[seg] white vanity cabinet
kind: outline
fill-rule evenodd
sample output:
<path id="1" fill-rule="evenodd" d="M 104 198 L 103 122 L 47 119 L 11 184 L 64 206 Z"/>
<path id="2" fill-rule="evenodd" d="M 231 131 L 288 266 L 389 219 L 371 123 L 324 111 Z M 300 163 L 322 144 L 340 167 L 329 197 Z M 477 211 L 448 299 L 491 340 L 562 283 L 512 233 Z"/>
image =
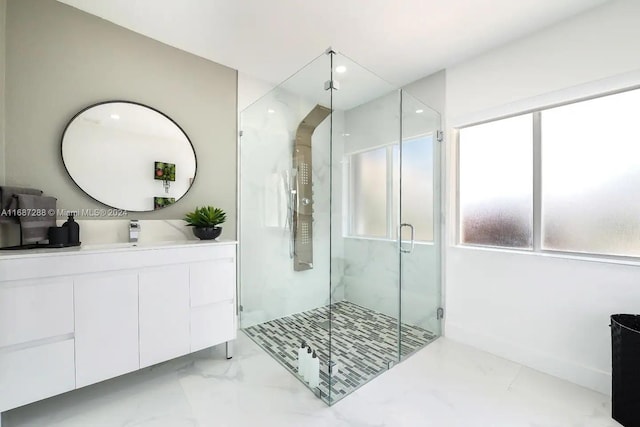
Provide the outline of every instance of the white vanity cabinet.
<path id="1" fill-rule="evenodd" d="M 236 249 L 235 242 L 186 242 L 167 244 L 92 248 L 86 247 L 30 252 L 0 251 L 0 412 L 130 372 L 192 352 L 233 340 L 236 336 Z"/>
<path id="2" fill-rule="evenodd" d="M 139 288 L 140 302 L 139 309 L 140 331 L 140 367 L 145 367 L 189 353 L 190 343 L 189 264 L 167 266 L 141 271 L 139 277 Z"/>

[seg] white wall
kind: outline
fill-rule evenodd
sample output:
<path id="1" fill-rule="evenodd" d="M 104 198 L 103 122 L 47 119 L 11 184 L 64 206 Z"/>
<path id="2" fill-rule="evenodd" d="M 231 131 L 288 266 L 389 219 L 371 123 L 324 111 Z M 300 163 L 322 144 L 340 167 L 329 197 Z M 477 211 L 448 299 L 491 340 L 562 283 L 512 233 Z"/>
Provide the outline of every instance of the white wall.
<path id="1" fill-rule="evenodd" d="M 441 70 L 402 87 L 405 91 L 438 112 L 443 115 L 446 109 L 446 80 L 447 74 L 446 70 Z"/>
<path id="2" fill-rule="evenodd" d="M 640 307 L 640 266 L 505 251 L 455 247 L 455 148 L 448 148 L 449 244 L 446 253 L 446 333 L 449 337 L 588 387 L 604 392 L 610 392 L 610 361 L 609 315 L 618 312 L 637 313 Z M 593 93 L 594 88 L 640 84 L 637 72 L 640 68 L 640 24 L 640 3 L 636 0 L 618 0 L 451 68 L 447 70 L 447 120 L 450 125 L 459 125 L 541 106 Z M 449 128 L 449 140 L 453 141 L 454 133 Z"/>
<path id="3" fill-rule="evenodd" d="M 238 81 L 237 85 L 238 101 L 237 100 L 238 108 L 238 112 L 240 113 L 263 96 L 276 87 L 276 85 L 256 78 L 239 71 L 238 72 Z"/>
<path id="4" fill-rule="evenodd" d="M 640 11 L 640 3 L 635 0 L 614 0 L 604 5 L 533 35 L 491 51 L 474 59 L 447 69 L 447 94 L 448 120 L 458 122 L 467 115 L 500 106 L 504 106 L 537 96 L 635 70 L 640 69 L 640 56 L 634 53 L 640 43 L 638 19 Z"/>

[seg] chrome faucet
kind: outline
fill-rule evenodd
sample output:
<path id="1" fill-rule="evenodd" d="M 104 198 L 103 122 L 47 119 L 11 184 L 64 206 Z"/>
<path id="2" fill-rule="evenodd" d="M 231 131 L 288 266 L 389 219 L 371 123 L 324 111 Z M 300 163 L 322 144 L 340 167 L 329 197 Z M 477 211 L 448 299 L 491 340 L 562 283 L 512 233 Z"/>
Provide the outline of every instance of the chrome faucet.
<path id="1" fill-rule="evenodd" d="M 129 229 L 129 242 L 134 243 L 138 241 L 141 228 L 141 225 L 140 225 L 138 220 L 130 220 Z"/>

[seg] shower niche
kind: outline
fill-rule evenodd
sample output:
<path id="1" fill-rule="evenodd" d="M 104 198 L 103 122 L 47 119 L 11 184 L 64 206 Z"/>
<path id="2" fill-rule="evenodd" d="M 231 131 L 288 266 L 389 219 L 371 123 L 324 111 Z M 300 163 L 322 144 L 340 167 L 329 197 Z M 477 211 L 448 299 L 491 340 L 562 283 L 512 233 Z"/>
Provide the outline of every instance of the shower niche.
<path id="1" fill-rule="evenodd" d="M 437 338 L 441 332 L 439 309 L 441 302 L 440 267 L 440 147 L 439 142 L 440 114 L 403 90 L 397 89 L 345 56 L 330 49 L 240 113 L 239 162 L 240 207 L 239 224 L 239 271 L 240 329 L 328 404 L 333 404 Z M 298 351 L 302 342 L 311 347 L 320 359 L 319 384 L 308 383 L 298 368 Z"/>

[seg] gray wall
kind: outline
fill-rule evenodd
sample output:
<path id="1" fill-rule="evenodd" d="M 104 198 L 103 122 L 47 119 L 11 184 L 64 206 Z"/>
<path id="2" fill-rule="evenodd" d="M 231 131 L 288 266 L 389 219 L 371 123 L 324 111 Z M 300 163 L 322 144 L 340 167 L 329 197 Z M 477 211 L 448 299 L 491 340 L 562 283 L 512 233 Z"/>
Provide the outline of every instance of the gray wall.
<path id="1" fill-rule="evenodd" d="M 65 126 L 74 114 L 84 107 L 97 102 L 116 99 L 131 100 L 152 106 L 174 119 L 185 131 L 194 145 L 198 161 L 197 178 L 190 192 L 177 204 L 157 212 L 133 213 L 128 217 L 148 219 L 178 219 L 197 205 L 212 204 L 227 210 L 226 238 L 235 237 L 236 197 L 237 71 L 158 42 L 53 0 L 7 0 L 6 71 L 6 184 L 41 188 L 46 194 L 58 197 L 58 208 L 77 209 L 103 207 L 82 192 L 67 175 L 60 157 L 60 139 Z M 105 164 L 105 180 L 109 170 Z"/>
<path id="2" fill-rule="evenodd" d="M 4 146 L 5 124 L 5 50 L 6 28 L 6 0 L 0 0 L 0 185 L 4 184 L 5 180 L 5 150 Z"/>

